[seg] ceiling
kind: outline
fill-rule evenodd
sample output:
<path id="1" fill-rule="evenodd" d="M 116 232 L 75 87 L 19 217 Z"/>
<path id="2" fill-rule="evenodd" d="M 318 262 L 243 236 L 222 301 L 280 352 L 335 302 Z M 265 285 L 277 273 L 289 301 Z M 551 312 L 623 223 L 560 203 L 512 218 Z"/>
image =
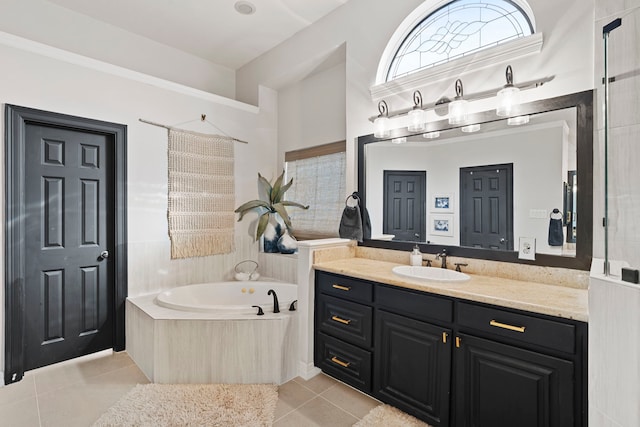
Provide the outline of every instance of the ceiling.
<path id="1" fill-rule="evenodd" d="M 232 69 L 236 70 L 347 2 L 349 0 L 247 0 L 255 6 L 255 13 L 243 16 L 234 9 L 235 0 L 49 0 L 50 2 L 128 31 Z"/>

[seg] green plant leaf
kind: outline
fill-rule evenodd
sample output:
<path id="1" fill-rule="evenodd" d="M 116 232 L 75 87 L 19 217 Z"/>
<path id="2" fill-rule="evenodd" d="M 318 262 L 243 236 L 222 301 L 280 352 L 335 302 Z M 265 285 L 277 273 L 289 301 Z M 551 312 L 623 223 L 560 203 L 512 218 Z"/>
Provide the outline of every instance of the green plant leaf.
<path id="1" fill-rule="evenodd" d="M 258 174 L 259 182 L 260 182 L 266 193 L 268 199 L 270 202 L 272 198 L 273 188 L 267 179 L 263 177 L 259 172 Z"/>
<path id="2" fill-rule="evenodd" d="M 285 207 L 282 203 L 277 203 L 273 205 L 274 210 L 278 213 L 284 222 L 287 228 L 287 229 L 291 229 L 292 225 L 288 214 Z"/>
<path id="3" fill-rule="evenodd" d="M 269 212 L 271 209 L 269 204 L 261 200 L 253 200 L 248 202 L 247 202 L 237 208 L 234 212 L 240 214 L 238 221 L 242 219 L 246 213 L 250 211 L 255 209 L 262 208 L 267 209 Z"/>
<path id="4" fill-rule="evenodd" d="M 291 186 L 293 182 L 293 178 L 291 178 L 287 184 L 283 186 L 280 187 L 278 192 L 277 199 L 278 199 L 277 202 L 282 202 L 284 195 L 286 192 Z"/>
<path id="5" fill-rule="evenodd" d="M 306 206 L 299 203 L 285 200 L 281 202 L 282 205 L 287 206 L 297 207 L 303 209 L 309 209 L 309 205 L 306 205 Z"/>
<path id="6" fill-rule="evenodd" d="M 258 224 L 256 231 L 256 235 L 255 240 L 257 241 L 263 234 L 269 221 L 270 216 L 270 212 L 266 212 L 261 215 L 259 219 Z"/>
<path id="7" fill-rule="evenodd" d="M 282 173 L 282 174 L 278 176 L 273 186 L 272 192 L 270 200 L 272 204 L 278 203 L 281 201 L 284 190 L 283 192 L 282 187 L 282 183 L 284 176 L 284 169 Z"/>

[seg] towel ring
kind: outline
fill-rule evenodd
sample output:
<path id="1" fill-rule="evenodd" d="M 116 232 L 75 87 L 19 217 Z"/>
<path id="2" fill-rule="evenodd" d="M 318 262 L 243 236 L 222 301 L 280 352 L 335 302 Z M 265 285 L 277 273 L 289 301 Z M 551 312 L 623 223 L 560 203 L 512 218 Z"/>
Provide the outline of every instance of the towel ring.
<path id="1" fill-rule="evenodd" d="M 348 203 L 349 199 L 353 198 L 358 206 L 360 203 L 360 199 L 358 194 L 356 193 L 358 192 L 353 192 L 352 194 L 347 197 L 345 201 L 345 205 L 348 206 Z"/>

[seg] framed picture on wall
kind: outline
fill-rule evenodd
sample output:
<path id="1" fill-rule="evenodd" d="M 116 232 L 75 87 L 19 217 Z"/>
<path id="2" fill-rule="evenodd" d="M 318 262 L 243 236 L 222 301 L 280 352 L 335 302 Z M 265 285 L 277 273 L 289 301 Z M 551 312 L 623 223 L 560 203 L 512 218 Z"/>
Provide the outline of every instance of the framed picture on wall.
<path id="1" fill-rule="evenodd" d="M 431 214 L 429 222 L 429 233 L 433 235 L 446 236 L 454 236 L 454 216 L 450 214 Z"/>
<path id="2" fill-rule="evenodd" d="M 454 213 L 454 195 L 450 193 L 437 193 L 432 196 L 431 200 L 430 211 L 436 213 Z"/>

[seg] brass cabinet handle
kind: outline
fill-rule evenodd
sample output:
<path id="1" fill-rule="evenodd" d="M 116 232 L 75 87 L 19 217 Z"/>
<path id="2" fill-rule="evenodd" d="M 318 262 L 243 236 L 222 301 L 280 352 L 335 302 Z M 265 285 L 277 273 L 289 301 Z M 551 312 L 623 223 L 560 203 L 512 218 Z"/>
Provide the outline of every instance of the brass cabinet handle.
<path id="1" fill-rule="evenodd" d="M 456 348 L 460 348 L 462 341 L 460 337 L 456 337 L 455 342 Z"/>
<path id="2" fill-rule="evenodd" d="M 446 332 L 442 332 L 442 337 L 443 343 L 447 344 L 447 340 L 448 334 Z"/>
<path id="3" fill-rule="evenodd" d="M 350 319 L 343 319 L 339 317 L 334 315 L 331 319 L 334 321 L 347 325 L 349 325 L 351 321 Z"/>
<path id="4" fill-rule="evenodd" d="M 515 326 L 499 322 L 495 320 L 491 320 L 489 325 L 496 327 L 505 329 L 517 332 L 524 333 L 526 327 L 524 326 Z"/>
<path id="5" fill-rule="evenodd" d="M 332 287 L 336 289 L 346 291 L 350 291 L 351 288 L 349 287 L 336 284 L 333 284 Z"/>
<path id="6" fill-rule="evenodd" d="M 350 366 L 350 362 L 344 362 L 340 360 L 336 357 L 335 356 L 331 358 L 331 361 L 336 364 L 345 368 L 349 367 Z"/>

